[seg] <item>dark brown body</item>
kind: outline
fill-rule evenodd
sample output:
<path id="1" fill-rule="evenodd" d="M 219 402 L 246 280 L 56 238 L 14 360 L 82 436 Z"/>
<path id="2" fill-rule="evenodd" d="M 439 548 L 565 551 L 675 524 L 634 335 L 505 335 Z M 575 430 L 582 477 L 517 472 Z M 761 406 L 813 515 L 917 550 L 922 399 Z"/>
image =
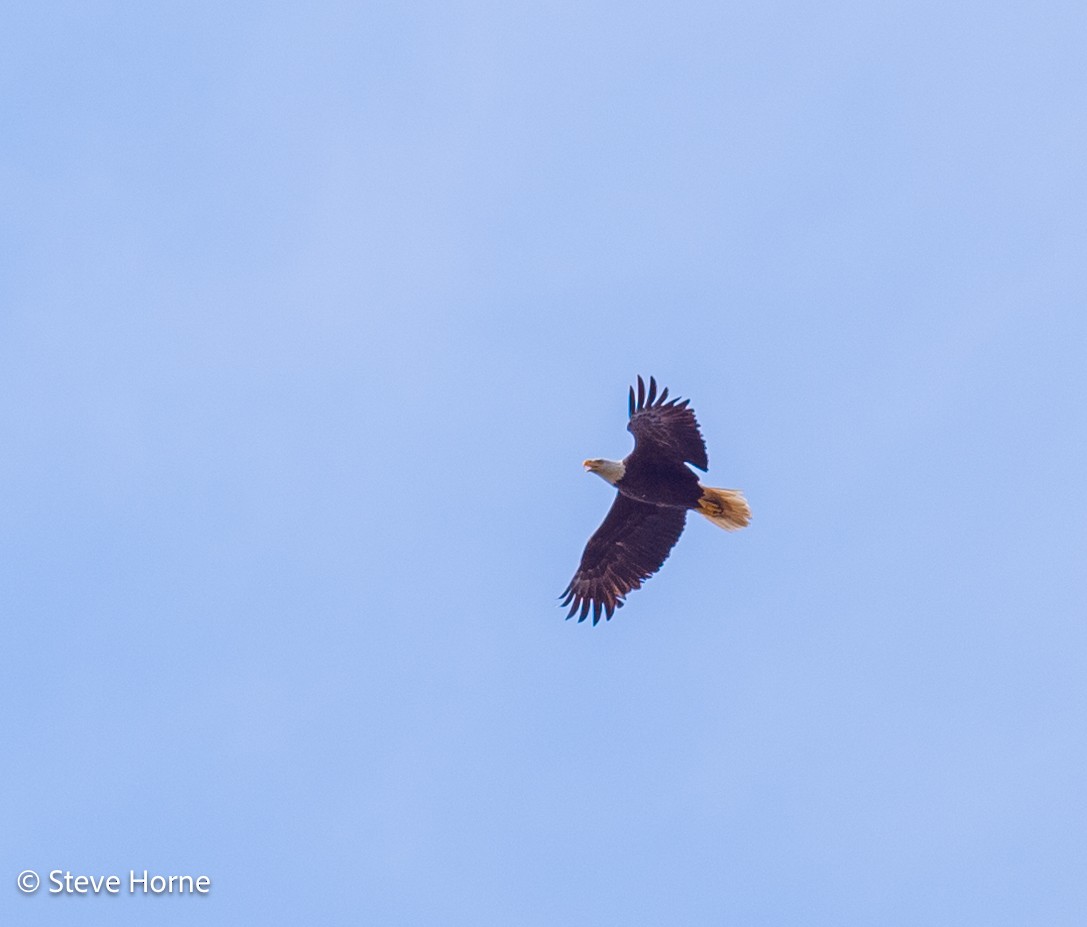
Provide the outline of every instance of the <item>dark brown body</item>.
<path id="1" fill-rule="evenodd" d="M 623 460 L 625 474 L 615 485 L 620 493 L 638 501 L 656 505 L 687 509 L 697 508 L 702 492 L 698 478 L 684 463 L 663 459 L 658 455 L 641 454 L 636 450 Z"/>

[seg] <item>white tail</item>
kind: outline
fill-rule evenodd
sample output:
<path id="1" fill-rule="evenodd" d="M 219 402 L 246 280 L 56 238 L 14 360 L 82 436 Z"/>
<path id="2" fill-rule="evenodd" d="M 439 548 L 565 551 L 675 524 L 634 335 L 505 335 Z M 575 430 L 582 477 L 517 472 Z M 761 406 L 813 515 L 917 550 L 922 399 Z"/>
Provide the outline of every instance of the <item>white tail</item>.
<path id="1" fill-rule="evenodd" d="M 704 493 L 699 501 L 697 511 L 714 524 L 729 531 L 737 530 L 748 525 L 751 518 L 751 511 L 742 491 L 707 487 L 700 485 Z"/>

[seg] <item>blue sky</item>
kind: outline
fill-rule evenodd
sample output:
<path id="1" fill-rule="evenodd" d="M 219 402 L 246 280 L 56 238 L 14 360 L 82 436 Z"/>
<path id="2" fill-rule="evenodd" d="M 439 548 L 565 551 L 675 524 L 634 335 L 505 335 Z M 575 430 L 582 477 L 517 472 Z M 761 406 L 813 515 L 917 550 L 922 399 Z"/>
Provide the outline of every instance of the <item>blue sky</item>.
<path id="1" fill-rule="evenodd" d="M 358 4 L 46 3 L 9 5 L 0 15 L 0 571 L 3 611 L 2 920 L 22 924 L 502 924 L 1081 924 L 1087 907 L 1087 519 L 1087 178 L 1083 4 Z M 665 568 L 605 627 L 565 623 L 556 602 L 612 492 L 579 466 L 583 457 L 626 454 L 625 389 L 639 372 L 692 399 L 710 449 L 710 484 L 744 488 L 755 522 L 734 536 L 693 520 Z M 207 898 L 22 897 L 13 883 L 22 869 L 210 875 Z"/>

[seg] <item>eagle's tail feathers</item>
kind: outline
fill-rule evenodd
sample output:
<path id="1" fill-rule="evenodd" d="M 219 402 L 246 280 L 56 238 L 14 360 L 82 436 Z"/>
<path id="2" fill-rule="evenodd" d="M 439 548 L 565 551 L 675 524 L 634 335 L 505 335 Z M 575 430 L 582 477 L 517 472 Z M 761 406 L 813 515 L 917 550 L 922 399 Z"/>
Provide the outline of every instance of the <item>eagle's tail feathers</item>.
<path id="1" fill-rule="evenodd" d="M 697 511 L 714 524 L 729 531 L 737 530 L 748 525 L 751 518 L 751 512 L 748 503 L 740 490 L 724 489 L 705 487 L 700 484 L 702 495 L 698 503 Z"/>

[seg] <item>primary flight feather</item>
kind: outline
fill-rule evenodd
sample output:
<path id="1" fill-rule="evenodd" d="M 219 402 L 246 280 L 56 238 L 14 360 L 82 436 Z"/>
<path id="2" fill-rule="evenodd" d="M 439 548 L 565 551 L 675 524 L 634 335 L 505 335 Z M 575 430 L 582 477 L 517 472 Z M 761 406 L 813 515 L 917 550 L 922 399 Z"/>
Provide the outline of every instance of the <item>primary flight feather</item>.
<path id="1" fill-rule="evenodd" d="M 630 387 L 628 429 L 635 437 L 635 448 L 624 460 L 590 459 L 583 462 L 587 471 L 596 473 L 618 490 L 610 511 L 585 547 L 578 570 L 560 598 L 562 606 L 571 606 L 567 618 L 577 615 L 580 623 L 592 612 L 594 626 L 602 616 L 609 620 L 627 595 L 661 567 L 684 529 L 687 510 L 695 510 L 725 530 L 736 530 L 750 523 L 750 509 L 741 491 L 703 486 L 687 464 L 706 472 L 708 466 L 706 447 L 689 400 L 668 399 L 667 388 L 658 393 L 655 379 L 650 377 L 648 391 L 641 376 L 637 377 L 637 392 Z"/>

